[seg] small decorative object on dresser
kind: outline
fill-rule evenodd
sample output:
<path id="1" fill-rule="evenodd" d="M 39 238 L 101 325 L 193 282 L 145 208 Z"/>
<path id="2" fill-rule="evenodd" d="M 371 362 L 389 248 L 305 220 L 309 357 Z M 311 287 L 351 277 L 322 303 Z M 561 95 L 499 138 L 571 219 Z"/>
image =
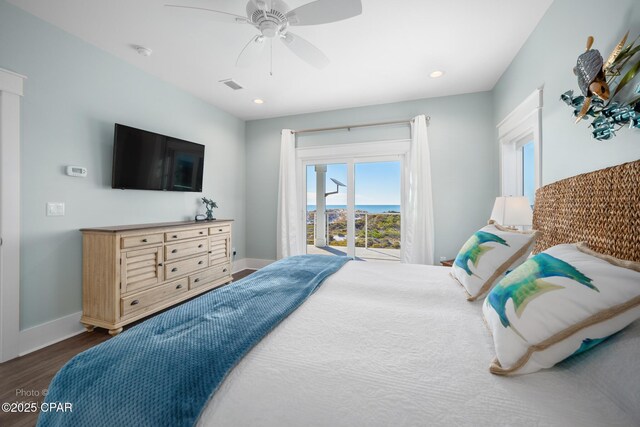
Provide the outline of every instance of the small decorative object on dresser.
<path id="1" fill-rule="evenodd" d="M 83 237 L 83 313 L 81 321 L 89 332 L 96 326 L 108 329 L 112 336 L 122 331 L 123 326 L 182 301 L 232 281 L 231 270 L 231 248 L 232 220 L 218 220 L 204 224 L 194 221 L 82 229 Z"/>
<path id="2" fill-rule="evenodd" d="M 441 266 L 450 267 L 452 267 L 454 262 L 455 262 L 455 259 L 450 259 L 448 260 L 444 260 L 440 261 Z"/>
<path id="3" fill-rule="evenodd" d="M 217 203 L 210 199 L 204 197 L 201 199 L 206 208 L 206 218 L 208 221 L 215 220 L 214 216 L 213 215 L 213 210 L 214 208 L 218 208 Z"/>

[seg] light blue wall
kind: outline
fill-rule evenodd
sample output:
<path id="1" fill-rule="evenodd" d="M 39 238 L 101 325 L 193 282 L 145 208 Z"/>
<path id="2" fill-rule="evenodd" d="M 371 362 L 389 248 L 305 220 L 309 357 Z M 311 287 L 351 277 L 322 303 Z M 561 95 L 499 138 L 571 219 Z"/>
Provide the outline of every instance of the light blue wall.
<path id="1" fill-rule="evenodd" d="M 487 222 L 494 199 L 498 192 L 498 154 L 494 136 L 492 97 L 489 92 L 365 107 L 247 122 L 246 134 L 247 158 L 247 257 L 262 259 L 276 259 L 276 212 L 281 128 L 302 129 L 407 119 L 422 113 L 431 116 L 428 132 L 432 159 L 432 175 L 434 198 L 436 261 L 440 256 L 453 257 L 471 233 Z M 384 127 L 320 133 L 299 136 L 297 145 L 333 144 L 409 138 L 409 126 L 399 127 Z"/>
<path id="2" fill-rule="evenodd" d="M 622 129 L 613 140 L 602 142 L 594 140 L 586 122 L 576 125 L 572 116 L 572 110 L 559 100 L 561 94 L 570 89 L 579 92 L 575 75 L 572 71 L 578 55 L 584 52 L 587 37 L 592 34 L 595 38 L 594 45 L 606 58 L 627 30 L 631 30 L 630 41 L 640 34 L 640 2 L 636 0 L 617 0 L 613 3 L 593 0 L 555 0 L 539 24 L 494 89 L 495 124 L 499 123 L 512 110 L 538 87 L 544 86 L 542 178 L 544 184 L 582 173 L 640 158 L 640 130 Z"/>
<path id="3" fill-rule="evenodd" d="M 84 227 L 182 220 L 192 218 L 200 206 L 199 197 L 210 196 L 219 203 L 218 217 L 236 219 L 234 241 L 240 259 L 244 257 L 245 169 L 244 122 L 6 3 L 0 0 L 0 67 L 28 76 L 22 105 L 21 196 L 21 329 L 28 328 L 81 310 L 81 235 L 78 229 Z M 114 121 L 174 136 L 207 145 L 203 193 L 173 193 L 111 189 L 112 144 Z M 45 217 L 45 204 L 49 201 L 66 202 L 65 217 Z M 65 165 L 80 165 L 88 167 L 88 177 L 84 179 L 68 177 L 62 172 Z"/>

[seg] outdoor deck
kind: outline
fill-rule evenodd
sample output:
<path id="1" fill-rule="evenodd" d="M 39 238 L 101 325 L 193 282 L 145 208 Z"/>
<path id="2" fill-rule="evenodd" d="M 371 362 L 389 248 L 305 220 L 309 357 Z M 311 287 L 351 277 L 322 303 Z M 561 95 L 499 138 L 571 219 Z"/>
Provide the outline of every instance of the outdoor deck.
<path id="1" fill-rule="evenodd" d="M 356 259 L 366 261 L 381 261 L 400 262 L 400 249 L 388 249 L 368 248 L 356 247 L 355 250 Z M 311 245 L 307 245 L 307 254 L 319 254 L 323 255 L 346 256 L 346 247 L 331 246 L 319 247 Z"/>

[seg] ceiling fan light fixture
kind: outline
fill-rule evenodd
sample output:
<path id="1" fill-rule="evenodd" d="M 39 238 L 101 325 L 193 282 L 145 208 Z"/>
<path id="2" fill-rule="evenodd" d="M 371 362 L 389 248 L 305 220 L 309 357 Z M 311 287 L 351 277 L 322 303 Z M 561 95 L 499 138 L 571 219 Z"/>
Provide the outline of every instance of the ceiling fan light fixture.
<path id="1" fill-rule="evenodd" d="M 439 78 L 443 76 L 444 74 L 444 72 L 440 70 L 435 70 L 429 74 L 430 77 L 436 79 L 434 78 Z"/>
<path id="2" fill-rule="evenodd" d="M 278 33 L 280 26 L 276 23 L 272 21 L 266 20 L 260 24 L 260 30 L 262 34 L 264 37 L 273 38 Z"/>

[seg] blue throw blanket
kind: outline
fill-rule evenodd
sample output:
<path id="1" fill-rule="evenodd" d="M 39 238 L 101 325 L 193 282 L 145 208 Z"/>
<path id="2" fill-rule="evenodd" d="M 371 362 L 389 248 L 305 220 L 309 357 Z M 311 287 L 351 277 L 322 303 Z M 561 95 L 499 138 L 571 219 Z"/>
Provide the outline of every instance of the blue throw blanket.
<path id="1" fill-rule="evenodd" d="M 57 374 L 50 385 L 45 402 L 72 402 L 72 412 L 41 412 L 37 426 L 191 426 L 195 424 L 201 411 L 227 375 L 248 351 L 310 296 L 328 276 L 340 269 L 349 259 L 345 257 L 335 257 L 319 255 L 302 255 L 281 260 L 241 280 L 163 313 L 73 358 Z"/>

